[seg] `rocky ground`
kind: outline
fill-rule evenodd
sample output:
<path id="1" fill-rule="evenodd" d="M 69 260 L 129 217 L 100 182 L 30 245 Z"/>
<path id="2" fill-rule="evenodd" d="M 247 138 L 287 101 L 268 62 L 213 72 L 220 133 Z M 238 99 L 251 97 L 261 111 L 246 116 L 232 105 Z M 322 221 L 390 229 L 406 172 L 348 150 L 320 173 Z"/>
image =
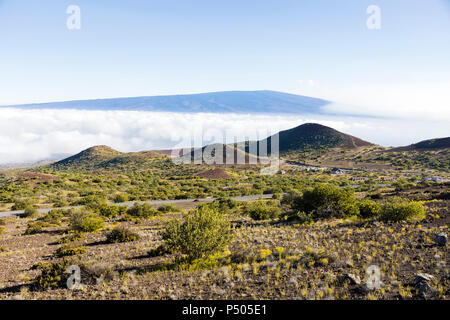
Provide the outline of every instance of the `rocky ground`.
<path id="1" fill-rule="evenodd" d="M 437 239 L 437 234 L 448 234 L 448 224 L 450 219 L 449 200 L 432 200 L 424 203 L 428 208 L 427 219 L 417 223 L 384 224 L 379 222 L 365 223 L 346 220 L 322 221 L 309 225 L 299 225 L 281 222 L 255 222 L 239 217 L 234 217 L 234 238 L 228 250 L 203 264 L 175 266 L 171 255 L 153 256 L 148 253 L 161 243 L 159 232 L 168 219 L 176 218 L 180 214 L 170 214 L 138 223 L 130 222 L 109 221 L 107 229 L 99 232 L 86 234 L 73 244 L 85 246 L 88 251 L 72 258 L 72 263 L 82 265 L 82 287 L 76 291 L 65 288 L 46 290 L 34 290 L 33 284 L 40 271 L 31 267 L 40 262 L 56 262 L 64 259 L 53 256 L 61 245 L 56 242 L 66 236 L 67 224 L 45 228 L 44 232 L 24 236 L 30 218 L 6 218 L 0 228 L 0 273 L 0 299 L 425 299 L 447 299 L 450 295 L 450 282 L 448 244 L 443 237 Z M 106 243 L 105 232 L 122 222 L 140 235 L 140 241 L 115 244 Z M 376 289 L 369 289 L 367 282 Z"/>

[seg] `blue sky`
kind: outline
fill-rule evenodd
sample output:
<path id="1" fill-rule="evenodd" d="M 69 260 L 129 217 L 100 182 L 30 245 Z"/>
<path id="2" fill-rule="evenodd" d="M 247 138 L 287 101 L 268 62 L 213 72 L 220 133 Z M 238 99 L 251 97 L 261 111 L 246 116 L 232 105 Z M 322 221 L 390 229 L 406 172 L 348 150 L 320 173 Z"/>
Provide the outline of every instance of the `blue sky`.
<path id="1" fill-rule="evenodd" d="M 208 91 L 270 89 L 340 100 L 352 104 L 364 104 L 363 94 L 354 91 L 364 92 L 367 87 L 376 86 L 379 90 L 407 85 L 446 84 L 450 83 L 450 0 L 409 1 L 349 0 L 340 1 L 326 0 L 192 1 L 126 1 L 104 0 L 38 1 L 0 0 L 0 104 L 10 104 L 92 98 L 204 92 Z M 81 8 L 81 30 L 67 30 L 66 25 L 66 8 L 73 3 Z M 366 8 L 373 3 L 381 8 L 382 30 L 368 30 Z"/>
<path id="2" fill-rule="evenodd" d="M 112 112 L 59 111 L 0 109 L 0 163 L 31 161 L 47 158 L 56 153 L 74 153 L 96 144 L 107 144 L 122 151 L 132 151 L 173 146 L 166 143 L 169 135 L 176 133 L 185 137 L 185 131 L 195 127 L 219 127 L 240 134 L 243 129 L 256 130 L 269 127 L 274 130 L 287 129 L 307 121 L 316 121 L 384 146 L 409 144 L 426 139 L 449 136 L 450 110 L 450 0 L 247 0 L 207 1 L 171 0 L 149 1 L 127 0 L 42 0 L 38 1 L 0 0 L 0 105 L 102 98 L 142 96 L 233 90 L 275 90 L 322 98 L 335 102 L 327 107 L 334 113 L 340 113 L 382 116 L 384 120 L 372 117 L 344 117 L 308 119 L 281 115 L 277 117 L 249 116 L 241 119 L 231 115 L 143 114 Z M 365 10 L 371 5 L 377 5 L 381 10 L 381 30 L 369 30 L 365 24 L 369 16 Z M 81 10 L 81 30 L 67 30 L 68 5 L 78 5 Z"/>

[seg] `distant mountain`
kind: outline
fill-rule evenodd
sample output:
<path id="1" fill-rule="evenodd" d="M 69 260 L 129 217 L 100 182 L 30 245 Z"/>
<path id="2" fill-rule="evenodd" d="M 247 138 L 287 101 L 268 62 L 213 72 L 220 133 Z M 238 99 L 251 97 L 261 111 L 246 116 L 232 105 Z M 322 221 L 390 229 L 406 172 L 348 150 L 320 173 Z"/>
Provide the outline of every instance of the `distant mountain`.
<path id="1" fill-rule="evenodd" d="M 69 154 L 55 154 L 47 158 L 33 162 L 22 162 L 12 163 L 0 164 L 0 170 L 9 170 L 24 169 L 28 169 L 32 168 L 51 164 L 66 158 L 71 155 Z"/>
<path id="2" fill-rule="evenodd" d="M 146 111 L 180 112 L 237 113 L 299 113 L 318 114 L 325 113 L 322 108 L 331 102 L 325 100 L 280 92 L 270 91 L 227 91 L 223 92 L 216 92 L 196 94 L 140 97 L 86 100 L 32 104 L 8 106 L 2 106 L 26 109 L 69 109 L 92 110 L 123 110 Z"/>
<path id="3" fill-rule="evenodd" d="M 450 148 L 450 137 L 445 137 L 447 138 L 441 138 L 426 140 L 407 146 L 389 149 L 388 151 L 395 152 L 421 150 L 438 150 L 443 149 Z"/>

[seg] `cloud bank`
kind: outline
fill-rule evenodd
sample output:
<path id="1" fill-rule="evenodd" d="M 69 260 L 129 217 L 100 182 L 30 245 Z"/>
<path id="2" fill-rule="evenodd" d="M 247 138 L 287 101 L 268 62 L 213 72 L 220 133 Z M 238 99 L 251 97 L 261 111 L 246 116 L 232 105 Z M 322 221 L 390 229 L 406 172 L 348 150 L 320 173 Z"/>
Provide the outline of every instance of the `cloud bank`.
<path id="1" fill-rule="evenodd" d="M 240 141 L 246 137 L 252 139 L 265 137 L 276 132 L 294 127 L 307 122 L 317 122 L 381 145 L 398 145 L 407 144 L 428 138 L 445 136 L 448 131 L 446 121 L 437 122 L 409 121 L 364 118 L 306 116 L 298 115 L 211 114 L 205 113 L 180 113 L 121 111 L 46 110 L 27 110 L 11 108 L 0 109 L 0 164 L 32 162 L 50 158 L 58 154 L 74 154 L 95 145 L 107 145 L 123 152 L 181 147 L 185 147 L 193 139 L 195 145 L 217 142 L 233 142 L 235 138 Z"/>

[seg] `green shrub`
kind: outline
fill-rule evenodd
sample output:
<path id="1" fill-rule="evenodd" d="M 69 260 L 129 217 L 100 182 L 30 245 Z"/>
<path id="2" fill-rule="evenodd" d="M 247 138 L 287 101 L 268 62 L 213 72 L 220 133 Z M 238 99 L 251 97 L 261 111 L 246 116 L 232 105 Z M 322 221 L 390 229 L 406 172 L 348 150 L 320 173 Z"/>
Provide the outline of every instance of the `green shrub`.
<path id="1" fill-rule="evenodd" d="M 63 237 L 56 242 L 58 244 L 63 244 L 72 242 L 77 241 L 84 240 L 85 238 L 84 236 L 78 233 L 74 233 L 76 234 L 73 234 Z"/>
<path id="2" fill-rule="evenodd" d="M 51 224 L 59 225 L 66 214 L 66 211 L 59 209 L 54 209 L 50 211 L 41 219 L 44 221 Z"/>
<path id="3" fill-rule="evenodd" d="M 124 226 L 119 226 L 115 228 L 111 231 L 111 232 L 107 234 L 107 241 L 110 243 L 116 243 L 120 242 L 121 243 L 126 242 L 130 242 L 135 241 L 139 239 L 139 235 L 131 231 L 127 228 Z"/>
<path id="4" fill-rule="evenodd" d="M 67 280 L 70 275 L 66 273 L 68 268 L 70 264 L 64 261 L 65 262 L 49 263 L 40 263 L 34 266 L 33 269 L 41 270 L 41 274 L 37 277 L 33 286 L 33 290 L 42 290 L 62 288 L 66 285 Z"/>
<path id="5" fill-rule="evenodd" d="M 32 222 L 28 223 L 27 230 L 26 228 L 25 235 L 31 235 L 43 232 L 45 227 L 49 226 L 49 224 L 45 222 L 41 221 L 35 221 L 37 222 Z"/>
<path id="6" fill-rule="evenodd" d="M 294 202 L 297 198 L 301 197 L 302 194 L 300 192 L 293 190 L 289 190 L 282 198 L 280 202 L 281 204 L 285 206 L 292 207 L 292 206 Z"/>
<path id="7" fill-rule="evenodd" d="M 215 209 L 207 207 L 201 207 L 184 215 L 184 222 L 182 223 L 177 220 L 173 220 L 168 223 L 162 235 L 163 240 L 165 240 L 168 250 L 184 254 L 189 261 L 207 256 L 223 249 L 230 242 L 231 234 L 230 223 L 224 216 Z"/>
<path id="8" fill-rule="evenodd" d="M 359 215 L 359 210 L 354 197 L 354 190 L 346 188 L 342 189 L 330 184 L 321 184 L 311 189 L 305 190 L 302 196 L 293 197 L 291 201 L 291 208 L 295 210 L 313 214 L 314 218 L 331 218 L 329 217 L 342 218 L 348 216 Z"/>
<path id="9" fill-rule="evenodd" d="M 160 214 L 157 210 L 153 209 L 151 205 L 148 203 L 141 204 L 137 203 L 135 203 L 133 207 L 129 208 L 127 211 L 128 214 L 136 218 L 147 219 L 156 216 Z"/>
<path id="10" fill-rule="evenodd" d="M 388 222 L 398 222 L 403 221 L 418 220 L 423 219 L 426 215 L 426 211 L 423 205 L 419 202 L 415 201 L 411 201 L 397 197 L 394 197 L 385 202 L 381 209 L 381 220 Z"/>
<path id="11" fill-rule="evenodd" d="M 0 235 L 4 234 L 5 232 L 5 227 L 1 226 L 0 227 Z"/>
<path id="12" fill-rule="evenodd" d="M 13 211 L 18 210 L 24 210 L 26 207 L 31 206 L 33 205 L 33 201 L 29 199 L 18 199 L 16 200 L 15 200 L 14 204 L 12 207 L 12 209 Z"/>
<path id="13" fill-rule="evenodd" d="M 238 206 L 238 202 L 235 200 L 227 198 L 219 198 L 209 203 L 201 204 L 200 207 L 204 206 L 207 207 L 214 209 L 223 214 L 229 214 L 231 210 L 236 208 Z"/>
<path id="14" fill-rule="evenodd" d="M 372 218 L 377 217 L 380 215 L 381 211 L 381 207 L 377 202 L 369 200 L 365 200 L 358 202 L 359 214 L 361 217 L 366 218 Z"/>
<path id="15" fill-rule="evenodd" d="M 100 207 L 99 210 L 100 215 L 110 218 L 120 215 L 124 214 L 127 212 L 127 208 L 128 207 L 124 206 L 104 205 Z"/>
<path id="16" fill-rule="evenodd" d="M 84 197 L 80 200 L 76 202 L 77 205 L 81 205 L 94 210 L 99 210 L 103 205 L 104 207 L 107 203 L 106 198 L 102 195 L 89 195 Z"/>
<path id="17" fill-rule="evenodd" d="M 243 212 L 248 215 L 255 220 L 264 220 L 273 219 L 278 218 L 282 211 L 281 208 L 277 205 L 275 201 L 256 201 L 247 204 Z"/>
<path id="18" fill-rule="evenodd" d="M 36 217 L 38 215 L 38 211 L 35 207 L 31 206 L 27 206 L 24 210 L 24 216 L 28 218 Z"/>
<path id="19" fill-rule="evenodd" d="M 123 203 L 129 201 L 129 198 L 127 194 L 122 194 L 123 193 L 119 194 L 116 194 L 113 199 L 113 202 L 116 203 Z"/>
<path id="20" fill-rule="evenodd" d="M 76 246 L 72 245 L 68 244 L 70 245 L 66 245 L 59 248 L 57 250 L 55 253 L 55 257 L 61 257 L 72 256 L 80 254 L 86 253 L 87 251 L 86 247 L 82 246 Z"/>
<path id="21" fill-rule="evenodd" d="M 70 217 L 70 226 L 71 230 L 78 232 L 93 232 L 100 229 L 104 227 L 104 220 L 98 215 L 91 212 L 83 211 L 73 211 Z"/>
<path id="22" fill-rule="evenodd" d="M 2 226 L 6 225 L 6 219 L 4 219 L 0 218 L 0 226 Z"/>
<path id="23" fill-rule="evenodd" d="M 178 207 L 172 204 L 169 204 L 161 206 L 157 209 L 160 212 L 166 213 L 177 212 L 181 212 L 181 209 Z"/>

